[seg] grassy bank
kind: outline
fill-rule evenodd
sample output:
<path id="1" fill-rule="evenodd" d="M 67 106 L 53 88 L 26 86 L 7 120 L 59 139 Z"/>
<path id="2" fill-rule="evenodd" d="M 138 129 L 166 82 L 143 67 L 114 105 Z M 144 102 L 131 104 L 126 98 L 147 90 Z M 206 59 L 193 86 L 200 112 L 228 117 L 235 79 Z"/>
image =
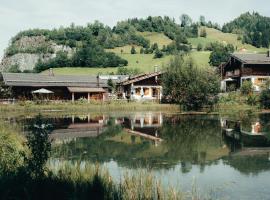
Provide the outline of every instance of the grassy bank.
<path id="1" fill-rule="evenodd" d="M 102 169 L 99 167 L 91 164 L 82 169 L 77 166 L 71 165 L 73 166 L 68 165 L 62 166 L 58 171 L 52 170 L 48 170 L 44 176 L 35 178 L 27 176 L 24 171 L 20 171 L 15 174 L 7 174 L 1 177 L 0 178 L 0 198 L 3 199 L 90 199 L 127 200 L 154 199 L 160 200 L 165 199 L 179 200 L 186 199 L 191 196 L 196 197 L 196 193 L 192 194 L 185 194 L 182 192 L 172 188 L 166 189 L 162 187 L 162 183 L 155 178 L 151 173 L 143 172 L 135 175 L 127 174 L 124 175 L 119 183 L 116 183 L 109 174 L 106 169 Z"/>
<path id="2" fill-rule="evenodd" d="M 172 112 L 176 112 L 180 111 L 178 105 L 172 104 L 161 104 L 153 102 L 135 102 L 117 101 L 101 102 L 93 101 L 89 103 L 85 102 L 78 102 L 80 101 L 74 103 L 70 102 L 54 102 L 38 104 L 34 102 L 30 101 L 26 101 L 20 102 L 10 105 L 0 105 L 0 112 L 4 114 L 13 112 L 20 113 L 43 112 L 55 111 L 74 113 L 79 112 L 83 113 L 92 112 L 112 112 L 114 111 L 119 112 L 124 111 L 122 112 L 128 111 L 126 112 L 135 111 L 157 111 Z"/>

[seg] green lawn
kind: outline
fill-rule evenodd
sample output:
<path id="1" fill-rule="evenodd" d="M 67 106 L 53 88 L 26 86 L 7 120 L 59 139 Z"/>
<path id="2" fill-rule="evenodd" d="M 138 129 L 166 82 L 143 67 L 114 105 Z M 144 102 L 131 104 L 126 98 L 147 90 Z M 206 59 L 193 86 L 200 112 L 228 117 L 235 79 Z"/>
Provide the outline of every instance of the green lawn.
<path id="1" fill-rule="evenodd" d="M 154 71 L 154 66 L 157 66 L 161 69 L 163 65 L 166 65 L 173 56 L 166 56 L 159 59 L 155 59 L 153 54 L 139 54 L 141 47 L 139 46 L 134 46 L 138 54 L 130 54 L 132 45 L 126 45 L 126 46 L 114 48 L 115 49 L 107 49 L 106 51 L 115 53 L 128 61 L 128 68 L 138 68 L 142 72 L 150 72 Z M 264 52 L 267 50 L 263 48 L 257 48 L 253 46 L 248 44 L 244 44 L 239 40 L 237 40 L 238 35 L 229 33 L 222 33 L 222 32 L 212 28 L 206 28 L 207 36 L 206 38 L 201 37 L 197 38 L 190 38 L 188 39 L 194 48 L 200 43 L 204 46 L 208 43 L 218 41 L 227 44 L 229 43 L 234 45 L 238 51 L 241 49 L 246 49 L 246 52 Z M 110 67 L 104 68 L 94 68 L 70 67 L 68 68 L 55 68 L 54 71 L 55 74 L 83 75 L 87 74 L 92 75 L 102 74 L 117 73 L 117 68 Z M 141 35 L 150 40 L 150 44 L 157 43 L 161 49 L 163 45 L 169 45 L 172 41 L 162 33 L 144 32 L 137 32 Z M 200 52 L 196 51 L 192 51 L 191 55 L 195 63 L 200 67 L 208 67 L 210 52 L 208 51 L 202 51 Z M 48 73 L 47 71 L 42 73 Z"/>
<path id="2" fill-rule="evenodd" d="M 160 49 L 161 47 L 162 49 L 163 45 L 167 45 L 171 43 L 173 41 L 170 39 L 162 33 L 150 32 L 138 32 L 139 35 L 143 35 L 142 36 L 150 41 L 150 45 L 151 44 L 157 43 Z"/>
<path id="3" fill-rule="evenodd" d="M 118 54 L 122 57 L 128 60 L 130 62 L 129 63 L 128 67 L 137 68 L 142 72 L 153 72 L 154 70 L 154 66 L 157 65 L 160 69 L 169 62 L 169 60 L 173 57 L 171 56 L 166 56 L 163 58 L 157 59 L 153 59 L 153 55 L 151 54 Z M 78 75 L 92 75 L 103 74 L 116 73 L 117 69 L 117 68 L 110 67 L 104 68 L 94 68 L 74 67 L 66 67 L 62 68 L 54 68 L 54 72 L 55 74 Z M 190 53 L 195 62 L 199 67 L 205 67 L 209 66 L 208 61 L 209 63 L 209 58 L 210 52 L 206 51 L 199 52 L 195 51 Z M 48 71 L 45 71 L 41 73 L 48 73 Z"/>
<path id="4" fill-rule="evenodd" d="M 128 67 L 131 68 L 137 68 L 142 72 L 153 72 L 154 70 L 154 66 L 158 66 L 159 68 L 160 69 L 169 62 L 170 58 L 172 58 L 172 56 L 166 56 L 162 58 L 156 59 L 153 58 L 154 54 L 130 54 L 124 53 L 122 54 L 116 53 L 120 56 L 125 59 L 129 61 Z M 115 73 L 117 72 L 117 68 L 113 67 L 101 68 L 96 67 L 92 68 L 76 67 L 65 67 L 63 68 L 54 68 L 54 73 L 56 74 L 77 75 L 90 75 L 104 74 Z M 41 73 L 48 73 L 48 70 L 45 71 Z"/>
<path id="5" fill-rule="evenodd" d="M 211 28 L 205 28 L 207 33 L 207 37 L 205 38 L 201 37 L 197 38 L 190 38 L 188 39 L 190 43 L 191 43 L 193 47 L 198 47 L 196 46 L 200 43 L 204 46 L 208 43 L 217 41 L 226 44 L 233 44 L 237 49 L 236 48 L 237 51 L 248 52 L 253 52 L 257 53 L 261 52 L 265 52 L 268 51 L 264 48 L 257 48 L 249 44 L 242 44 L 242 42 L 241 40 L 237 40 L 238 36 L 237 34 L 228 33 L 224 33 L 218 30 Z"/>
<path id="6" fill-rule="evenodd" d="M 209 51 L 199 51 L 201 52 L 196 51 L 192 51 L 191 54 L 191 56 L 196 64 L 200 67 L 209 67 L 209 57 L 211 52 Z"/>

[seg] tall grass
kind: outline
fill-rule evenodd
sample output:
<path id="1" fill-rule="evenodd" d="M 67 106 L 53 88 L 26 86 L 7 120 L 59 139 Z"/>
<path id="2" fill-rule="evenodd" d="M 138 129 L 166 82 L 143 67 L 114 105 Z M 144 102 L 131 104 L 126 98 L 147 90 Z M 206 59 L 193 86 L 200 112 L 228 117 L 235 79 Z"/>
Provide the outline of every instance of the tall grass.
<path id="1" fill-rule="evenodd" d="M 0 105 L 0 113 L 9 112 L 24 112 L 49 111 L 65 111 L 72 112 L 76 111 L 91 112 L 98 112 L 121 111 L 172 111 L 174 112 L 179 111 L 179 106 L 170 104 L 161 104 L 154 102 L 138 102 L 116 101 L 101 102 L 95 101 L 91 101 L 90 103 L 78 101 L 74 103 L 70 102 L 52 102 L 36 103 L 32 101 L 25 101 L 23 102 L 19 102 L 13 105 Z"/>
<path id="2" fill-rule="evenodd" d="M 23 157 L 27 152 L 26 147 L 22 144 L 24 144 L 24 139 L 19 133 L 18 127 L 14 125 L 10 125 L 10 124 L 4 122 L 0 122 L 0 175 L 5 172 L 8 171 L 12 171 L 19 167 L 23 165 Z"/>

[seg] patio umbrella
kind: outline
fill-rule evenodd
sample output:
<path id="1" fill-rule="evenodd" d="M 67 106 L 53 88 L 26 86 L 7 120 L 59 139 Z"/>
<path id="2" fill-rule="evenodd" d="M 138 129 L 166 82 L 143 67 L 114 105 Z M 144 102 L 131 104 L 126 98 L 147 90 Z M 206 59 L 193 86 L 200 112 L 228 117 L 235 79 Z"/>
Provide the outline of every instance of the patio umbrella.
<path id="1" fill-rule="evenodd" d="M 51 91 L 43 88 L 39 89 L 31 92 L 34 94 L 50 94 L 55 93 Z"/>

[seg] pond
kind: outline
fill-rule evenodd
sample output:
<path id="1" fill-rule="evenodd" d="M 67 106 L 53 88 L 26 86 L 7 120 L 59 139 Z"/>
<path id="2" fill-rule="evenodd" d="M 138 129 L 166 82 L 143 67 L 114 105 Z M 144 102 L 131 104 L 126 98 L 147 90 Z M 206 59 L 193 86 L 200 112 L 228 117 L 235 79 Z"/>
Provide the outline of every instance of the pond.
<path id="1" fill-rule="evenodd" d="M 114 179 L 118 182 L 125 172 L 136 173 L 142 170 L 146 170 L 159 178 L 166 187 L 171 186 L 179 188 L 185 192 L 195 186 L 203 194 L 222 199 L 270 199 L 270 114 L 265 114 L 240 120 L 214 115 L 181 115 L 156 112 L 141 112 L 139 113 L 124 113 L 98 114 L 90 113 L 86 115 L 67 115 L 43 117 L 45 124 L 52 128 L 49 137 L 52 144 L 52 149 L 48 163 L 52 167 L 56 168 L 60 163 L 67 162 L 72 164 L 99 163 L 107 168 Z M 13 123 L 19 123 L 26 134 L 28 127 L 35 123 L 35 117 L 19 117 L 6 119 Z"/>

